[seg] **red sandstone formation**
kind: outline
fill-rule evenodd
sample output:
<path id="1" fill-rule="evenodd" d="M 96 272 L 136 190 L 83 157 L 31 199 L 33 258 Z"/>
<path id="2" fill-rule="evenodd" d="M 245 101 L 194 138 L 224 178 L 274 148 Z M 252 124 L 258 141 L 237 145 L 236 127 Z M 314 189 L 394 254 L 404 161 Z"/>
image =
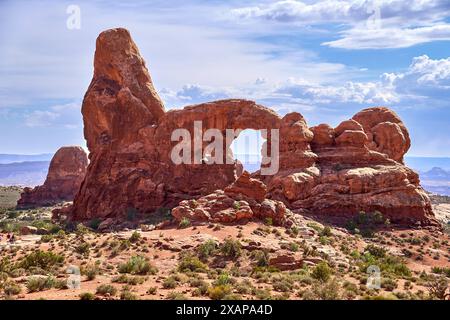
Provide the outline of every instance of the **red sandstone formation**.
<path id="1" fill-rule="evenodd" d="M 50 206 L 63 201 L 72 201 L 80 186 L 85 176 L 88 160 L 86 153 L 81 147 L 72 146 L 70 147 L 62 147 L 57 151 L 51 161 L 47 177 L 43 185 L 33 188 L 25 188 L 17 204 L 17 208 L 25 208 L 41 206 Z"/>
<path id="2" fill-rule="evenodd" d="M 172 210 L 172 214 L 177 221 L 187 218 L 194 221 L 208 221 L 226 223 L 231 223 L 250 220 L 254 218 L 262 220 L 270 218 L 273 223 L 280 225 L 285 221 L 286 208 L 283 202 L 265 199 L 267 187 L 259 180 L 250 178 L 250 174 L 245 171 L 237 181 L 223 190 L 218 190 L 208 195 L 195 200 L 185 200 Z"/>
<path id="3" fill-rule="evenodd" d="M 185 107 L 181 110 L 164 111 L 164 107 L 154 88 L 146 66 L 127 29 L 112 29 L 101 33 L 98 39 L 94 63 L 94 76 L 85 96 L 82 109 L 87 143 L 90 151 L 90 163 L 85 180 L 75 199 L 70 218 L 76 220 L 99 218 L 121 219 L 130 208 L 144 214 L 150 214 L 160 207 L 176 207 L 172 213 L 178 220 L 184 216 L 202 220 L 234 221 L 262 215 L 255 207 L 269 201 L 270 212 L 276 211 L 281 203 L 297 212 L 328 215 L 352 216 L 361 211 L 380 211 L 392 221 L 401 223 L 430 222 L 433 217 L 429 199 L 420 186 L 418 175 L 403 164 L 403 157 L 410 146 L 409 135 L 404 125 L 395 113 L 386 108 L 372 108 L 364 110 L 335 128 L 323 124 L 310 129 L 300 114 L 292 113 L 281 118 L 274 111 L 246 100 L 226 100 Z M 174 129 L 185 128 L 194 136 L 194 121 L 202 121 L 202 133 L 213 127 L 223 133 L 228 129 L 280 129 L 280 171 L 273 176 L 253 175 L 262 181 L 252 179 L 246 174 L 237 180 L 242 170 L 240 163 L 224 164 L 174 164 L 169 155 L 178 141 L 170 141 Z M 223 145 L 224 158 L 231 158 L 231 149 Z M 210 143 L 203 141 L 203 147 Z M 236 201 L 243 202 L 235 206 Z"/>

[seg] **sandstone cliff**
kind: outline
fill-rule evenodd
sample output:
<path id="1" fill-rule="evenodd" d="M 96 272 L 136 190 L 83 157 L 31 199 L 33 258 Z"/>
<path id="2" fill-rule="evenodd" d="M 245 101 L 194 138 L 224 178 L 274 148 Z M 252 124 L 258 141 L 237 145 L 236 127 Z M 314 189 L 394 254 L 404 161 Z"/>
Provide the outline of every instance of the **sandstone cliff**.
<path id="1" fill-rule="evenodd" d="M 62 201 L 72 201 L 75 195 L 78 191 L 81 184 L 84 179 L 88 163 L 88 159 L 84 150 L 80 147 L 70 146 L 72 147 L 62 147 L 56 152 L 51 161 L 46 179 L 42 186 L 38 186 L 33 189 L 29 188 L 25 188 L 17 204 L 17 208 L 27 208 L 41 206 L 48 206 L 53 205 Z"/>

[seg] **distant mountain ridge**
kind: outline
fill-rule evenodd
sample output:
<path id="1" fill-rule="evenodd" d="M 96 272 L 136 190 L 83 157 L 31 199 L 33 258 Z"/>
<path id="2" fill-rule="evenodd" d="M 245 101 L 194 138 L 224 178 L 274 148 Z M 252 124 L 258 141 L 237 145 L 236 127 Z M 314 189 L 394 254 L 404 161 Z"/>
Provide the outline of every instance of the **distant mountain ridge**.
<path id="1" fill-rule="evenodd" d="M 0 164 L 0 186 L 11 186 L 15 185 L 20 186 L 32 186 L 41 185 L 45 180 L 49 167 L 50 161 L 27 161 L 25 162 L 12 163 L 4 164 Z"/>
<path id="2" fill-rule="evenodd" d="M 0 154 L 0 164 L 7 164 L 20 162 L 45 161 L 50 161 L 54 154 L 50 153 L 46 153 L 44 154 L 31 155 L 13 154 Z"/>
<path id="3" fill-rule="evenodd" d="M 437 194 L 450 196 L 450 170 L 445 170 L 439 167 L 434 167 L 430 170 L 425 172 L 420 172 L 421 183 L 425 190 Z"/>
<path id="4" fill-rule="evenodd" d="M 414 157 L 406 156 L 405 161 L 407 165 L 417 171 L 422 172 L 430 171 L 434 168 L 439 168 L 450 171 L 450 157 Z"/>

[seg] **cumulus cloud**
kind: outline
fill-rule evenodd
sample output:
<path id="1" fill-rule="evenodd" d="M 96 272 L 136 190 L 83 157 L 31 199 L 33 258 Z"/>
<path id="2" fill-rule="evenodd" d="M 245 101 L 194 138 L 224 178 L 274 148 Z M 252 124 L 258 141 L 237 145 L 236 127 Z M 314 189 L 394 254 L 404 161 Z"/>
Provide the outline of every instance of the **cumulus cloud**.
<path id="1" fill-rule="evenodd" d="M 323 45 L 339 48 L 350 49 L 369 49 L 400 48 L 409 47 L 417 44 L 440 40 L 450 40 L 450 25 L 444 19 L 448 17 L 450 10 L 450 2 L 446 0 L 415 0 L 411 1 L 397 0 L 324 0 L 313 3 L 307 3 L 303 1 L 289 0 L 275 2 L 271 4 L 239 8 L 230 11 L 233 17 L 243 20 L 262 20 L 283 23 L 290 23 L 298 26 L 339 24 L 344 26 L 344 30 L 339 33 L 340 39 L 324 42 Z"/>
<path id="2" fill-rule="evenodd" d="M 450 58 L 434 60 L 424 55 L 414 58 L 406 71 L 397 73 L 387 73 L 381 74 L 378 80 L 362 82 L 354 81 L 348 81 L 341 84 L 337 83 L 329 84 L 313 83 L 301 78 L 290 78 L 282 82 L 256 81 L 244 86 L 233 88 L 212 87 L 197 85 L 186 85 L 178 91 L 162 90 L 162 96 L 166 101 L 170 101 L 174 105 L 181 106 L 192 102 L 196 103 L 227 98 L 245 98 L 257 101 L 285 112 L 298 111 L 311 111 L 319 107 L 326 107 L 340 105 L 377 105 L 400 106 L 408 104 L 414 106 L 415 102 L 426 100 L 430 101 L 438 99 L 445 103 L 450 97 Z"/>
<path id="3" fill-rule="evenodd" d="M 396 28 L 362 29 L 358 28 L 354 28 L 341 33 L 342 38 L 334 41 L 324 42 L 323 45 L 337 48 L 350 49 L 373 49 L 396 48 L 404 48 L 423 43 L 435 41 L 450 40 L 450 24 L 441 24 L 432 26 L 412 28 L 404 28 L 406 29 Z"/>
<path id="4" fill-rule="evenodd" d="M 24 115 L 24 124 L 28 127 L 63 127 L 69 129 L 75 129 L 80 127 L 81 123 L 81 117 L 80 110 L 81 108 L 79 103 L 67 103 L 69 104 L 56 105 L 46 109 L 47 110 L 36 110 L 31 112 Z"/>
<path id="5" fill-rule="evenodd" d="M 415 0 L 409 1 L 397 0 L 321 0 L 311 3 L 306 3 L 305 1 L 287 0 L 283 0 L 266 5 L 238 8 L 232 10 L 232 14 L 237 17 L 245 19 L 256 18 L 281 22 L 295 22 L 299 24 L 318 24 L 334 22 L 345 23 L 356 23 L 367 20 L 378 8 L 382 12 L 385 19 L 395 19 L 397 23 L 401 22 L 406 23 L 410 23 L 413 21 L 433 21 L 444 17 L 450 6 L 447 0 Z"/>

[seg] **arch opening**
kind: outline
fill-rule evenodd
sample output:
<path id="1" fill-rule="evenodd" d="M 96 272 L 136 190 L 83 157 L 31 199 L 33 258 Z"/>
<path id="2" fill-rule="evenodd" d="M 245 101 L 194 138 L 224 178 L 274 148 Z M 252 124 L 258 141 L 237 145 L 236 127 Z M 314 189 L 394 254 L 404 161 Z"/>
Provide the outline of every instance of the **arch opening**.
<path id="1" fill-rule="evenodd" d="M 263 144 L 266 140 L 262 136 L 261 130 L 246 129 L 241 131 L 238 137 L 234 139 L 230 147 L 230 148 L 233 153 L 233 158 L 241 162 L 244 169 L 250 173 L 260 170 L 261 166 L 262 156 L 261 152 Z"/>

